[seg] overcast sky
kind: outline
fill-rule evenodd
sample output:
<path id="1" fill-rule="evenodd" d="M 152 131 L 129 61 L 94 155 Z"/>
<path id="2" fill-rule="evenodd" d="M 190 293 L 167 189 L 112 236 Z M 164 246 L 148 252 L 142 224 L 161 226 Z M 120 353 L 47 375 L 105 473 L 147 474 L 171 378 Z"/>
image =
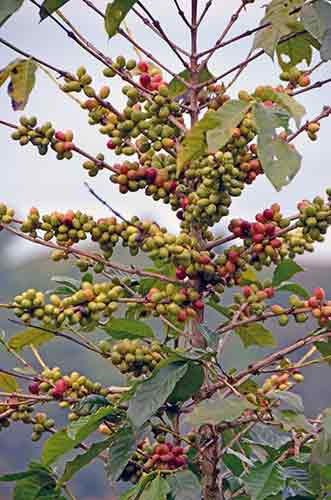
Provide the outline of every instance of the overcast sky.
<path id="1" fill-rule="evenodd" d="M 83 183 L 88 177 L 81 167 L 82 161 L 78 156 L 72 161 L 57 161 L 53 152 L 41 158 L 32 146 L 21 147 L 9 138 L 10 130 L 0 127 L 1 161 L 0 198 L 20 214 L 26 212 L 32 205 L 40 208 L 42 212 L 58 209 L 65 210 L 69 208 L 85 210 L 94 215 L 106 213 L 86 191 Z M 296 201 L 303 197 L 311 198 L 323 192 L 324 187 L 331 184 L 330 144 L 331 130 L 331 120 L 323 120 L 318 143 L 309 142 L 303 135 L 296 141 L 296 145 L 304 157 L 301 171 L 291 184 L 278 193 L 263 176 L 238 199 L 233 203 L 232 216 L 253 217 L 257 211 L 276 201 L 280 203 L 285 213 L 290 214 L 296 211 Z M 23 8 L 0 29 L 0 36 L 38 57 L 68 71 L 73 71 L 80 65 L 85 65 L 99 86 L 103 83 L 102 66 L 67 37 L 51 19 L 39 24 L 38 11 L 30 1 L 26 0 Z M 111 153 L 105 149 L 105 138 L 86 123 L 86 113 L 69 98 L 59 91 L 55 84 L 39 70 L 37 76 L 37 84 L 25 112 L 28 116 L 35 115 L 43 122 L 51 120 L 57 129 L 73 128 L 75 135 L 75 143 L 94 155 L 99 152 L 106 152 L 107 162 L 113 161 Z M 90 181 L 96 190 L 127 216 L 135 214 L 154 216 L 157 220 L 168 224 L 171 230 L 176 230 L 176 219 L 167 206 L 155 203 L 140 192 L 123 196 L 119 194 L 117 188 L 109 182 L 107 174 L 103 173 Z M 99 48 L 112 57 L 121 53 L 130 58 L 135 56 L 133 50 L 118 36 L 108 42 L 101 19 L 79 0 L 72 0 L 63 9 L 63 13 Z M 214 4 L 206 19 L 205 27 L 200 32 L 199 49 L 208 48 L 215 42 L 234 10 L 242 2 L 235 0 L 214 0 Z M 169 33 L 184 49 L 188 47 L 188 30 L 176 13 L 173 0 L 144 1 Z M 180 63 L 166 45 L 161 41 L 133 15 L 128 16 L 128 24 L 137 39 L 175 72 L 182 71 Z M 239 86 L 233 87 L 231 96 L 235 98 L 240 87 L 252 90 L 259 84 L 277 83 L 279 68 L 266 55 L 249 66 L 244 73 Z M 214 74 L 220 74 L 245 58 L 251 46 L 252 39 L 247 37 L 243 43 L 237 43 L 216 53 L 211 62 L 210 69 Z M 304 94 L 300 100 L 306 107 L 309 118 L 317 115 L 324 104 L 331 104 L 331 87 L 326 86 L 319 90 Z M 261 0 L 248 7 L 231 32 L 233 36 L 256 26 L 263 15 L 262 5 L 266 2 Z M 5 84 L 0 90 L 0 117 L 15 124 L 21 112 L 12 112 Z M 14 52 L 0 45 L 0 68 L 4 66 L 17 57 Z M 122 101 L 119 78 L 110 81 L 113 103 Z M 316 79 L 330 78 L 330 63 L 322 66 L 315 74 Z M 19 248 L 20 257 L 29 255 L 32 246 L 22 243 Z M 331 238 L 326 245 L 319 247 L 320 256 L 331 250 Z M 104 10 L 107 2 L 103 0 L 94 0 L 95 5 Z M 181 4 L 186 11 L 191 2 L 182 0 Z M 206 0 L 200 0 L 200 10 L 204 7 Z"/>

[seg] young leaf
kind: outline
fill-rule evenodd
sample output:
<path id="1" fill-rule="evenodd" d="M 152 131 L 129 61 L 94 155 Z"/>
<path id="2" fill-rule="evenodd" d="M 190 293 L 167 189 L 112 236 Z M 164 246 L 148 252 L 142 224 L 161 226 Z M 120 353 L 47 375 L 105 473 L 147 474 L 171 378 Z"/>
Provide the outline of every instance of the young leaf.
<path id="1" fill-rule="evenodd" d="M 253 345 L 256 345 L 260 347 L 276 347 L 277 343 L 273 336 L 271 331 L 265 328 L 262 324 L 258 323 L 253 324 L 236 328 L 235 331 L 240 337 L 246 349 L 247 348 Z"/>
<path id="2" fill-rule="evenodd" d="M 110 438 L 101 442 L 94 443 L 86 452 L 75 457 L 73 460 L 66 463 L 64 471 L 59 481 L 60 484 L 63 484 L 71 480 L 75 474 L 81 470 L 84 467 L 88 465 L 103 451 L 109 447 L 112 438 Z"/>
<path id="3" fill-rule="evenodd" d="M 136 391 L 129 404 L 128 416 L 137 428 L 141 427 L 166 401 L 173 391 L 178 381 L 182 379 L 188 370 L 188 363 L 175 362 L 162 367 L 148 379 L 138 385 Z"/>
<path id="4" fill-rule="evenodd" d="M 135 320 L 129 320 L 121 318 L 112 318 L 103 328 L 104 331 L 113 338 L 117 340 L 124 339 L 150 338 L 154 337 L 154 333 L 151 327 L 146 323 L 141 321 Z"/>
<path id="5" fill-rule="evenodd" d="M 327 361 L 327 363 L 331 364 L 331 343 L 329 342 L 315 342 L 315 344 L 314 344 L 318 351 L 321 353 L 324 358 L 328 358 Z"/>
<path id="6" fill-rule="evenodd" d="M 210 153 L 214 153 L 225 145 L 229 141 L 232 136 L 233 130 L 240 123 L 251 106 L 251 104 L 244 101 L 236 100 L 229 100 L 217 111 L 215 113 L 219 122 L 216 127 L 209 131 L 207 131 L 207 138 L 208 150 Z"/>
<path id="7" fill-rule="evenodd" d="M 37 65 L 31 58 L 26 60 L 22 60 L 15 65 L 12 69 L 10 74 L 11 78 L 11 81 L 8 87 L 8 94 L 10 97 L 12 102 L 12 106 L 14 111 L 23 110 L 27 104 L 30 94 L 34 87 L 35 83 L 35 74 L 37 69 Z"/>
<path id="8" fill-rule="evenodd" d="M 137 446 L 137 435 L 133 433 L 132 428 L 128 426 L 125 426 L 113 434 L 110 439 L 109 452 L 109 458 L 107 464 L 107 476 L 112 481 L 116 481 L 120 476 Z"/>
<path id="9" fill-rule="evenodd" d="M 231 396 L 229 398 L 223 399 L 216 397 L 202 402 L 197 405 L 192 413 L 187 419 L 192 425 L 197 426 L 208 424 L 216 425 L 224 421 L 230 422 L 238 418 L 245 411 L 249 409 L 254 409 L 254 405 L 249 402 L 246 398 L 242 398 Z"/>
<path id="10" fill-rule="evenodd" d="M 10 392 L 14 392 L 18 390 L 18 385 L 15 377 L 11 375 L 3 373 L 0 373 L 0 387 L 3 391 Z"/>
<path id="11" fill-rule="evenodd" d="M 180 471 L 175 474 L 170 476 L 168 480 L 174 500 L 200 500 L 202 495 L 201 486 L 197 476 L 190 471 Z"/>
<path id="12" fill-rule="evenodd" d="M 281 286 L 277 287 L 277 292 L 287 292 L 298 295 L 299 296 L 304 299 L 309 299 L 310 295 L 308 291 L 303 287 L 300 285 L 296 283 L 286 282 L 282 282 Z"/>
<path id="13" fill-rule="evenodd" d="M 266 13 L 260 24 L 263 25 L 271 22 L 271 25 L 257 32 L 254 39 L 253 49 L 261 48 L 272 58 L 273 58 L 276 47 L 281 38 L 293 32 L 290 26 L 298 18 L 298 14 L 293 14 L 293 11 L 298 8 L 303 6 L 305 0 L 292 0 L 288 1 L 280 0 L 272 0 L 270 4 L 267 4 Z"/>
<path id="14" fill-rule="evenodd" d="M 170 82 L 168 86 L 168 91 L 170 99 L 175 99 L 183 94 L 187 91 L 187 87 L 179 79 L 173 78 Z M 206 67 L 205 67 L 200 70 L 199 75 L 199 83 L 203 83 L 214 77 Z M 189 81 L 191 76 L 189 71 L 187 69 L 178 74 L 180 77 L 186 81 Z"/>
<path id="15" fill-rule="evenodd" d="M 22 6 L 24 0 L 1 0 L 0 7 L 0 27 Z"/>
<path id="16" fill-rule="evenodd" d="M 273 277 L 272 284 L 274 288 L 285 282 L 291 278 L 298 273 L 304 271 L 304 269 L 291 259 L 284 259 L 276 268 L 274 272 Z"/>
<path id="17" fill-rule="evenodd" d="M 38 347 L 43 344 L 48 342 L 54 338 L 54 335 L 51 333 L 31 327 L 16 335 L 12 336 L 9 342 L 9 347 L 16 351 L 21 351 L 22 349 L 31 345 Z"/>
<path id="18" fill-rule="evenodd" d="M 153 479 L 143 491 L 141 497 L 140 495 L 140 500 L 167 500 L 167 496 L 170 491 L 170 487 L 168 481 L 159 475 L 154 479 Z"/>
<path id="19" fill-rule="evenodd" d="M 250 495 L 252 500 L 263 500 L 269 498 L 273 495 L 275 495 L 284 489 L 286 483 L 282 468 L 277 463 L 270 463 L 263 464 L 256 464 L 248 473 L 243 476 L 243 482 L 246 490 Z"/>
<path id="20" fill-rule="evenodd" d="M 44 0 L 44 1 L 41 6 L 39 13 L 41 20 L 43 20 L 66 4 L 69 0 Z"/>
<path id="21" fill-rule="evenodd" d="M 120 25 L 136 2 L 138 0 L 114 0 L 108 4 L 106 9 L 105 16 L 105 28 L 109 38 L 113 37 L 117 32 Z"/>
<path id="22" fill-rule="evenodd" d="M 266 108 L 259 103 L 254 106 L 254 115 L 258 132 L 258 154 L 265 174 L 277 191 L 280 191 L 282 188 L 290 183 L 299 171 L 301 166 L 301 155 L 295 150 L 293 146 L 282 140 L 278 136 L 275 129 L 279 126 L 279 122 L 274 111 Z"/>

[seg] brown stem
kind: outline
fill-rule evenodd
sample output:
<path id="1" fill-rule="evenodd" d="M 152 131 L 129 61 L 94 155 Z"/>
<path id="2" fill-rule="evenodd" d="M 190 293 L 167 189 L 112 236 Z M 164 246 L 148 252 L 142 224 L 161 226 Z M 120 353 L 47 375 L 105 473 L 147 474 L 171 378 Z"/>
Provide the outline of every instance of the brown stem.
<path id="1" fill-rule="evenodd" d="M 314 122 L 318 122 L 322 119 L 329 117 L 331 114 L 331 107 L 329 106 L 324 106 L 322 112 L 317 116 L 311 120 L 309 120 L 303 125 L 293 134 L 286 139 L 288 143 L 292 141 L 300 134 L 308 129 L 310 123 Z"/>
<path id="2" fill-rule="evenodd" d="M 177 9 L 179 15 L 182 19 L 189 29 L 191 29 L 191 25 L 187 18 L 186 17 L 185 13 L 181 8 L 178 2 L 178 0 L 173 0 Z"/>
<path id="3" fill-rule="evenodd" d="M 290 94 L 293 96 L 294 96 L 302 94 L 311 90 L 317 89 L 322 87 L 324 85 L 331 83 L 331 78 L 325 80 L 319 81 L 309 86 L 295 91 Z"/>

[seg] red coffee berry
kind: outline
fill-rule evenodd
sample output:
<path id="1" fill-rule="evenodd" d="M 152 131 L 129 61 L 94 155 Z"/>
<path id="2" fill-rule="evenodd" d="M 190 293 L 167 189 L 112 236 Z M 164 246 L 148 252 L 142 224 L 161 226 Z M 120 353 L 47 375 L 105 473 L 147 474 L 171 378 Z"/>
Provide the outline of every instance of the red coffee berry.
<path id="1" fill-rule="evenodd" d="M 55 138 L 59 141 L 64 142 L 65 140 L 65 134 L 61 131 L 57 131 L 55 134 Z"/>
<path id="2" fill-rule="evenodd" d="M 111 138 L 107 143 L 107 148 L 111 150 L 113 150 L 117 147 L 116 146 L 113 142 Z"/>
<path id="3" fill-rule="evenodd" d="M 140 61 L 138 64 L 138 69 L 143 73 L 147 73 L 149 68 L 149 66 L 147 62 L 145 61 Z"/>
<path id="4" fill-rule="evenodd" d="M 244 287 L 243 288 L 243 294 L 245 298 L 249 298 L 251 296 L 252 292 L 252 288 L 250 286 L 246 286 Z"/>
<path id="5" fill-rule="evenodd" d="M 184 209 L 188 206 L 189 202 L 189 201 L 188 197 L 183 197 L 180 202 L 180 205 L 182 209 Z"/>
<path id="6" fill-rule="evenodd" d="M 180 322 L 185 322 L 187 319 L 187 312 L 185 310 L 181 310 L 178 314 L 177 316 L 177 320 Z"/>
<path id="7" fill-rule="evenodd" d="M 274 215 L 273 210 L 269 209 L 265 209 L 263 213 L 263 217 L 267 220 L 272 220 Z"/>
<path id="8" fill-rule="evenodd" d="M 174 455 L 182 455 L 184 451 L 183 447 L 174 447 L 172 451 Z"/>
<path id="9" fill-rule="evenodd" d="M 201 299 L 197 299 L 199 300 L 194 301 L 193 305 L 194 309 L 199 310 L 203 310 L 204 308 L 204 303 Z"/>
<path id="10" fill-rule="evenodd" d="M 145 170 L 145 177 L 148 183 L 153 183 L 156 177 L 158 172 L 156 168 L 150 167 Z"/>
<path id="11" fill-rule="evenodd" d="M 206 265 L 210 264 L 211 260 L 209 256 L 205 255 L 200 255 L 197 260 L 199 264 Z"/>
<path id="12" fill-rule="evenodd" d="M 39 383 L 37 382 L 33 382 L 35 383 L 30 384 L 28 388 L 30 393 L 34 395 L 38 395 L 39 393 L 40 388 L 39 387 Z"/>
<path id="13" fill-rule="evenodd" d="M 325 300 L 326 294 L 325 295 L 325 290 L 322 288 L 315 288 L 313 294 L 319 301 L 321 301 Z"/>
<path id="14" fill-rule="evenodd" d="M 141 86 L 145 88 L 148 88 L 151 83 L 151 78 L 149 74 L 147 73 L 145 73 L 141 75 L 139 81 Z"/>
<path id="15" fill-rule="evenodd" d="M 185 269 L 184 269 L 180 267 L 179 266 L 176 270 L 176 277 L 178 280 L 182 280 L 186 278 L 187 275 Z"/>

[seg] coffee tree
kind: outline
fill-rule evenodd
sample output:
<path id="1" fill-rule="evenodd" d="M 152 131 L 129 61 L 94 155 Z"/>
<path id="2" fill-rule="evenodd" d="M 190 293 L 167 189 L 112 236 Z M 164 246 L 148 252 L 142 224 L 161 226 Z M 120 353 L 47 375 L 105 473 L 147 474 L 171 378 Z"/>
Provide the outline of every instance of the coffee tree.
<path id="1" fill-rule="evenodd" d="M 278 204 L 262 207 L 254 220 L 232 219 L 219 237 L 212 228 L 231 213 L 231 202 L 260 176 L 264 174 L 278 192 L 300 172 L 301 156 L 293 144 L 300 134 L 315 142 L 323 119 L 331 115 L 331 108 L 324 106 L 319 115 L 302 122 L 305 112 L 301 97 L 331 81 L 312 81 L 316 70 L 331 57 L 331 4 L 326 0 L 271 0 L 259 25 L 231 38 L 230 30 L 255 0 L 233 1 L 235 11 L 212 47 L 200 52 L 199 31 L 214 1 L 173 2 L 191 42 L 189 52 L 170 39 L 157 16 L 157 2 L 152 8 L 143 0 L 113 0 L 103 12 L 93 0 L 81 0 L 78 7 L 92 10 L 99 28 L 105 26 L 105 37 L 121 36 L 134 48 L 138 58 L 111 57 L 101 52 L 58 10 L 69 0 L 47 0 L 40 6 L 32 0 L 31 10 L 38 6 L 40 17 L 56 24 L 83 50 L 103 64 L 104 86 L 96 88 L 86 67 L 79 67 L 75 72 L 52 65 L 0 38 L 0 42 L 19 54 L 0 72 L 0 85 L 9 82 L 8 91 L 14 110 L 23 111 L 33 87 L 38 67 L 60 78 L 59 90 L 75 99 L 90 123 L 104 136 L 104 152 L 86 152 L 77 132 L 21 114 L 17 125 L 0 120 L 0 124 L 11 129 L 11 139 L 41 155 L 53 155 L 66 162 L 78 156 L 88 176 L 108 176 L 113 189 L 130 198 L 130 192 L 142 191 L 177 214 L 179 229 L 174 235 L 153 220 L 127 219 L 87 184 L 90 194 L 105 207 L 105 216 L 97 220 L 87 213 L 65 209 L 42 214 L 33 206 L 23 221 L 18 219 L 8 200 L 0 206 L 0 226 L 3 238 L 8 233 L 49 249 L 53 262 L 69 261 L 81 271 L 81 280 L 62 279 L 50 293 L 26 288 L 0 309 L 12 312 L 12 322 L 23 327 L 21 332 L 0 341 L 18 366 L 10 370 L 0 368 L 0 429 L 6 432 L 20 424 L 30 425 L 32 441 L 44 440 L 40 462 L 32 462 L 24 472 L 2 476 L 0 481 L 14 481 L 13 499 L 74 499 L 67 483 L 84 467 L 98 460 L 112 483 L 121 482 L 121 500 L 279 499 L 331 499 L 331 409 L 311 418 L 305 416 L 302 400 L 294 389 L 304 380 L 303 367 L 330 361 L 331 299 L 322 288 L 308 291 L 291 279 L 303 270 L 295 261 L 297 256 L 315 250 L 331 224 L 331 188 L 311 200 L 297 199 L 291 216 L 284 214 Z M 39 346 L 61 338 L 105 359 L 128 379 L 125 387 L 105 386 L 77 371 L 65 372 L 58 367 L 49 367 L 38 352 Z M 261 85 L 231 96 L 231 88 L 249 64 L 267 53 L 279 65 L 279 86 Z M 167 45 L 178 65 L 173 71 L 137 40 L 124 21 L 130 12 Z M 246 348 L 252 346 L 269 347 L 270 353 L 242 370 L 224 370 L 224 350 L 230 337 L 238 336 Z M 250 43 L 254 39 L 248 57 L 216 77 L 208 68 L 211 58 L 226 45 Z M 313 328 L 281 349 L 271 331 L 275 324 L 285 327 L 291 322 L 303 323 L 311 319 Z M 108 80 L 123 80 L 124 109 L 119 109 L 111 98 Z M 23 0 L 0 2 L 1 25 L 22 5 Z M 112 258 L 116 247 L 127 247 L 132 257 L 132 266 L 121 265 Z M 55 406 L 63 409 L 67 424 L 60 429 L 51 415 Z M 139 268 L 133 257 L 142 252 L 153 262 L 150 268 Z M 212 329 L 208 318 L 211 307 L 219 316 L 219 325 Z M 24 359 L 24 349 L 34 352 L 35 365 Z M 227 289 L 232 301 L 223 300 Z M 75 455 L 69 462 L 65 455 L 70 452 Z"/>

